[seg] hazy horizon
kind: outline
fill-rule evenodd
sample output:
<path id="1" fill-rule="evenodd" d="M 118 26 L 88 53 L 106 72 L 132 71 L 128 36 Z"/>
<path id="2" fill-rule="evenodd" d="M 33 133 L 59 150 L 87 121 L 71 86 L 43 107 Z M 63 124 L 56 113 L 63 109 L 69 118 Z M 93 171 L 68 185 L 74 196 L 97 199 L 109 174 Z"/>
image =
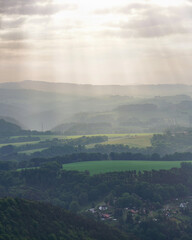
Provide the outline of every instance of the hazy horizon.
<path id="1" fill-rule="evenodd" d="M 180 86 L 178 85 L 192 86 L 192 82 L 190 85 L 190 83 L 184 84 L 186 83 L 155 83 L 157 84 L 149 83 L 144 83 L 130 84 L 132 83 L 123 84 L 113 83 L 115 84 L 95 83 L 82 83 L 64 82 L 51 81 L 35 80 L 19 80 L 17 81 L 8 81 L 0 82 L 0 84 L 24 83 L 36 83 L 59 84 L 69 84 L 73 85 L 92 86 L 117 86 L 121 87 L 128 86 L 126 87 L 143 86 L 161 86 L 166 85 L 164 86 L 176 85 Z"/>
<path id="2" fill-rule="evenodd" d="M 104 0 L 93 1 L 85 0 L 12 0 L 6 1 L 0 0 L 0 65 L 1 77 L 0 82 L 17 82 L 32 79 L 36 81 L 57 82 L 99 85 L 127 85 L 190 84 L 192 76 L 192 0 L 114 0 L 110 1 Z"/>

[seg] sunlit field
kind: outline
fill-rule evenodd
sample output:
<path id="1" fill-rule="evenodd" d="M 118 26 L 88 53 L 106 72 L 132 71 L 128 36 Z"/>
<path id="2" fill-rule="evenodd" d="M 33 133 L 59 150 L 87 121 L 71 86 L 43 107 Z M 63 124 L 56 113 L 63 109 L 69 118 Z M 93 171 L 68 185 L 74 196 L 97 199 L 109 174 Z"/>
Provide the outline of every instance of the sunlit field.
<path id="1" fill-rule="evenodd" d="M 133 171 L 131 170 L 142 171 L 146 170 L 148 171 L 152 170 L 168 169 L 181 167 L 180 166 L 181 161 L 125 161 L 117 160 L 115 161 L 101 161 L 85 162 L 81 162 L 69 164 L 64 164 L 63 167 L 64 170 L 85 171 L 89 171 L 91 175 L 118 171 Z"/>
<path id="2" fill-rule="evenodd" d="M 22 154 L 27 154 L 28 155 L 32 154 L 36 152 L 40 152 L 47 149 L 48 148 L 42 148 L 38 149 L 35 149 L 23 151 L 18 152 Z"/>
<path id="3" fill-rule="evenodd" d="M 108 141 L 103 143 L 104 144 L 120 144 L 129 145 L 129 147 L 135 147 L 142 148 L 146 147 L 151 146 L 151 139 L 153 135 L 154 134 L 150 134 L 146 133 L 148 134 L 128 134 L 120 136 L 116 135 L 117 136 L 109 136 L 109 140 Z"/>
<path id="4" fill-rule="evenodd" d="M 12 145 L 16 147 L 18 147 L 24 145 L 30 145 L 39 143 L 39 141 L 33 141 L 29 142 L 22 142 L 10 143 L 0 144 L 0 148 L 1 147 L 9 145 Z"/>
<path id="5" fill-rule="evenodd" d="M 105 134 L 85 135 L 76 135 L 72 136 L 58 135 L 35 135 L 41 139 L 38 141 L 31 141 L 10 143 L 0 144 L 0 148 L 1 147 L 9 145 L 12 145 L 16 147 L 27 145 L 37 144 L 41 141 L 51 140 L 56 139 L 62 140 L 69 139 L 75 139 L 80 138 L 84 136 L 88 137 L 99 136 L 107 136 L 109 140 L 100 144 L 122 144 L 127 145 L 130 147 L 144 148 L 152 145 L 150 141 L 153 135 L 153 133 L 136 133 L 134 134 Z M 31 154 L 37 151 L 41 151 L 45 149 L 41 149 L 37 148 L 39 149 L 35 149 L 27 151 L 22 151 L 21 153 Z M 96 144 L 92 144 L 89 146 L 88 144 L 88 147 L 92 147 Z M 18 137 L 14 136 L 16 137 L 12 137 L 12 138 L 17 139 Z"/>

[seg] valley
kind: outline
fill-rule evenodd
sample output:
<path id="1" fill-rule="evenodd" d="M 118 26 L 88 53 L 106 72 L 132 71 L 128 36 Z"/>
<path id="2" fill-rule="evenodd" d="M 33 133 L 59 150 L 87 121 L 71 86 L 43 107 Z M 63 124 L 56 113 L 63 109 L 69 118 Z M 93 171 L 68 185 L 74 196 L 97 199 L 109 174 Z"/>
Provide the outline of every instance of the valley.
<path id="1" fill-rule="evenodd" d="M 181 240 L 183 234 L 190 239 L 192 235 L 190 231 L 192 211 L 191 193 L 192 135 L 190 106 L 191 102 L 191 96 L 181 95 L 156 97 L 134 96 L 106 96 L 100 95 L 71 97 L 62 92 L 58 93 L 53 91 L 51 97 L 45 89 L 38 92 L 36 89 L 15 89 L 7 88 L 0 97 L 3 106 L 0 110 L 0 160 L 0 206 L 3 216 L 9 216 L 0 221 L 0 238 L 4 240 L 30 239 L 29 235 L 34 236 L 34 240 L 81 239 L 91 240 L 99 239 L 152 240 L 156 239 L 163 240 Z M 28 217 L 28 225 L 24 226 L 22 214 L 28 214 L 28 206 L 34 207 L 37 211 L 32 217 Z M 52 222 L 58 211 L 63 213 L 60 220 Z M 68 224 L 65 220 L 66 214 L 73 222 L 68 232 Z M 7 232 L 1 228 L 4 223 L 13 230 Z M 93 231 L 91 226 L 98 226 L 99 235 Z M 51 232 L 44 228 L 44 224 L 50 226 Z M 21 222 L 19 227 L 15 221 L 15 217 Z M 18 115 L 11 111 L 16 108 Z M 15 210 L 19 215 L 10 214 Z M 40 230 L 43 234 L 35 237 Z M 20 225 L 24 229 L 25 233 L 21 230 Z M 78 218 L 82 224 L 76 222 Z M 3 102 L 11 106 L 5 106 Z M 35 106 L 32 110 L 29 106 Z M 14 105 L 19 107 L 9 107 Z"/>

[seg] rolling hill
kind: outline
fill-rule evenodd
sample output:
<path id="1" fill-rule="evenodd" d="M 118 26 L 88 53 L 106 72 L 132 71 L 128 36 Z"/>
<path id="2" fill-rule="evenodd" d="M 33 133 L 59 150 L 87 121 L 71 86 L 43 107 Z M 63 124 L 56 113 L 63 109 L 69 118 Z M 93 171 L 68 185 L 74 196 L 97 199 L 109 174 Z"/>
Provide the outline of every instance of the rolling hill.
<path id="1" fill-rule="evenodd" d="M 96 85 L 82 84 L 60 83 L 54 83 L 42 81 L 35 81 L 27 80 L 20 82 L 14 82 L 4 83 L 0 84 L 0 88 L 9 89 L 26 89 L 42 91 L 48 92 L 63 93 L 67 95 L 71 95 L 78 96 L 76 95 L 85 96 L 119 95 L 122 96 L 148 96 L 146 97 L 153 96 L 169 96 L 184 94 L 192 95 L 192 85 L 177 84 L 173 84 L 151 85 L 124 85 L 126 86 L 120 85 Z"/>
<path id="2" fill-rule="evenodd" d="M 9 199 L 0 199 L 0 239 L 3 240 L 11 239 L 12 240 L 81 240 L 120 240 L 118 239 L 125 240 L 131 239 L 124 234 L 117 230 L 100 223 L 96 223 L 95 221 L 81 217 L 54 206 L 46 204 L 17 199 L 7 198 Z"/>
<path id="3" fill-rule="evenodd" d="M 40 131 L 53 129 L 55 131 L 67 134 L 86 134 L 109 133 L 121 133 L 158 132 L 175 125 L 186 127 L 191 127 L 192 119 L 192 87 L 185 85 L 155 85 L 133 86 L 105 86 L 83 85 L 63 83 L 54 83 L 30 81 L 22 81 L 24 82 L 6 83 L 0 84 L 0 116 L 13 118 L 27 129 L 36 130 Z"/>

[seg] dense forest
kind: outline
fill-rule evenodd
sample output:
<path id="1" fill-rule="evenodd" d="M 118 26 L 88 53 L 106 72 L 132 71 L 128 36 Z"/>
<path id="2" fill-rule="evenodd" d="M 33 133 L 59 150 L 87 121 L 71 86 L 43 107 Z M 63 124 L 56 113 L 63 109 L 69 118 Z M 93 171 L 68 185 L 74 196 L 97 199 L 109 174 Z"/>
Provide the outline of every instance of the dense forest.
<path id="1" fill-rule="evenodd" d="M 112 152 L 108 154 L 107 153 L 93 152 L 86 152 L 82 150 L 85 149 L 81 147 L 77 149 L 67 145 L 64 147 L 52 148 L 50 153 L 49 158 L 42 156 L 41 154 L 39 158 L 38 154 L 31 155 L 33 156 L 37 155 L 37 157 L 26 157 L 26 155 L 15 154 L 12 146 L 7 146 L 0 149 L 0 152 L 2 160 L 0 162 L 0 168 L 2 171 L 7 170 L 13 170 L 40 167 L 46 164 L 51 164 L 55 162 L 60 166 L 64 164 L 80 162 L 103 161 L 108 160 L 120 161 L 118 160 L 133 161 L 184 161 L 192 161 L 192 153 L 188 152 L 189 153 L 182 153 L 166 154 L 165 156 L 161 156 L 157 153 L 151 154 L 146 154 L 127 152 Z M 16 159 L 19 161 L 12 160 L 12 158 Z M 56 156 L 51 157 L 53 153 Z M 62 155 L 58 156 L 59 152 Z M 8 151 L 11 153 L 7 154 L 7 152 Z"/>
<path id="2" fill-rule="evenodd" d="M 123 193 L 127 192 L 131 194 L 135 194 L 139 197 L 152 203 L 160 203 L 173 197 L 183 197 L 191 193 L 191 174 L 192 168 L 190 163 L 183 163 L 182 168 L 169 170 L 151 171 L 144 171 L 143 173 L 134 171 L 101 174 L 99 175 L 89 176 L 88 172 L 83 173 L 79 172 L 61 170 L 61 166 L 55 162 L 45 164 L 41 168 L 35 169 L 28 169 L 20 171 L 1 171 L 0 176 L 0 186 L 1 190 L 0 195 L 1 197 L 8 196 L 15 196 L 34 200 L 49 201 L 63 206 L 69 210 L 72 202 L 75 201 L 79 207 L 88 205 L 88 203 L 95 202 L 113 193 L 115 197 L 120 197 Z M 146 186 L 145 190 L 142 186 Z"/>
<path id="3" fill-rule="evenodd" d="M 19 199 L 8 198 L 0 200 L 0 239 L 3 240 L 81 240 L 109 240 L 107 239 L 116 240 L 120 239 L 125 240 L 133 239 L 127 236 L 116 229 L 103 224 L 98 223 L 90 219 L 78 216 L 74 214 L 68 212 L 63 209 L 53 206 L 49 204 L 44 204 L 37 202 L 33 202 Z"/>
<path id="4" fill-rule="evenodd" d="M 154 134 L 154 135 L 151 140 L 152 146 L 154 150 L 152 151 L 160 153 L 161 155 L 169 153 L 180 152 L 192 152 L 191 141 L 192 143 L 192 129 L 190 128 L 186 129 L 184 128 L 175 132 L 174 129 L 171 129 L 167 131 L 163 134 Z"/>
<path id="5" fill-rule="evenodd" d="M 17 136 L 24 136 L 40 134 L 44 135 L 51 134 L 53 134 L 49 131 L 43 132 L 38 131 L 24 130 L 21 127 L 14 123 L 8 121 L 3 118 L 1 118 L 0 121 L 0 139 L 1 141 L 3 137 L 4 141 L 6 137 Z"/>
<path id="6" fill-rule="evenodd" d="M 103 221 L 110 225 L 115 226 L 132 236 L 136 236 L 136 239 L 142 239 L 151 240 L 156 239 L 165 240 L 187 239 L 182 237 L 183 234 L 188 237 L 192 236 L 190 229 L 192 210 L 190 200 L 192 185 L 192 163 L 182 163 L 182 167 L 169 170 L 151 171 L 147 171 L 136 173 L 136 171 L 109 173 L 91 176 L 87 172 L 83 173 L 70 171 L 63 171 L 57 163 L 52 162 L 37 169 L 32 169 L 20 171 L 0 171 L 0 197 L 2 198 L 6 196 L 26 199 L 35 201 L 48 202 L 74 212 L 80 212 L 84 215 L 97 221 Z M 23 225 L 26 221 L 22 216 L 29 208 L 24 206 L 29 205 L 23 201 L 21 205 L 20 200 L 7 200 L 7 204 L 2 201 L 2 209 L 5 209 L 5 205 L 9 209 L 8 218 L 3 217 L 4 213 L 1 210 L 1 224 L 3 225 L 5 220 L 9 224 L 14 225 L 17 217 L 17 223 Z M 178 207 L 181 201 L 185 208 L 174 210 L 179 220 L 179 225 L 174 223 L 174 219 L 168 215 L 167 210 L 164 211 L 166 204 L 175 204 L 174 201 Z M 38 225 L 37 231 L 41 230 L 41 224 L 44 224 L 41 218 L 45 218 L 45 212 L 39 212 L 38 220 L 32 218 L 27 221 L 28 225 L 32 220 L 31 232 Z M 48 231 L 54 227 L 50 218 L 54 221 L 53 211 L 48 218 L 49 224 L 47 223 L 43 231 Z M 45 205 L 37 204 L 33 208 L 35 210 L 37 206 L 48 214 L 50 208 L 43 210 Z M 22 209 L 23 213 L 19 213 L 15 210 L 10 210 L 17 208 L 17 203 Z M 104 203 L 104 211 L 98 209 L 98 203 Z M 92 239 L 106 239 L 108 236 L 102 234 L 97 238 Z M 15 229 L 15 237 L 20 235 Z M 90 212 L 84 209 L 95 209 Z M 3 233 L 9 235 L 6 231 L 2 229 Z M 54 233 L 57 240 L 57 230 Z M 60 229 L 60 222 L 56 229 Z M 77 231 L 73 234 L 82 234 Z M 32 213 L 37 214 L 38 210 Z M 21 229 L 14 226 L 11 226 L 14 228 Z M 18 216 L 22 217 L 19 221 Z M 25 234 L 29 233 L 23 230 Z M 40 220 L 40 225 L 37 224 Z M 40 237 L 39 239 L 45 239 Z M 124 239 L 123 237 L 118 239 Z"/>

